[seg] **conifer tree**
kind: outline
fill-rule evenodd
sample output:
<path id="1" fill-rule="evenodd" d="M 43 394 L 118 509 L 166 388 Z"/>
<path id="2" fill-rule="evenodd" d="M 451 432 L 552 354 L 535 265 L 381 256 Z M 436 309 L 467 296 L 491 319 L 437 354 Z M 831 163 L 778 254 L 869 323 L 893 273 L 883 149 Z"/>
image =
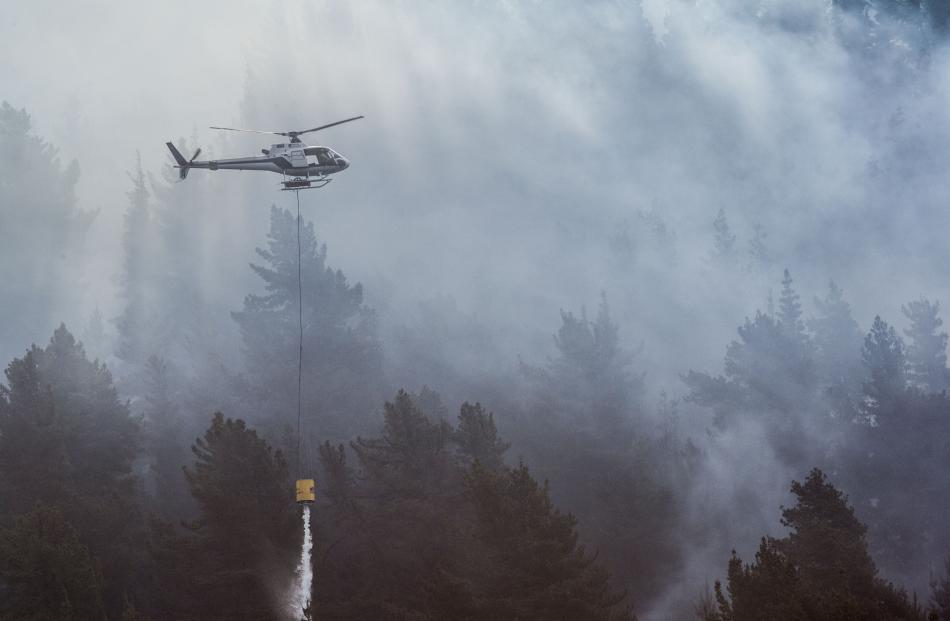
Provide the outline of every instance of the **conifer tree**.
<path id="1" fill-rule="evenodd" d="M 76 530 L 66 521 L 58 508 L 37 504 L 29 513 L 17 518 L 11 528 L 0 531 L 0 581 L 3 585 L 3 595 L 0 599 L 0 618 L 27 621 L 46 621 L 75 620 L 103 621 L 107 618 L 101 591 L 101 578 L 86 546 L 82 543 Z"/>
<path id="2" fill-rule="evenodd" d="M 871 329 L 865 338 L 862 357 L 870 379 L 864 383 L 864 393 L 866 397 L 865 414 L 876 417 L 892 413 L 897 401 L 906 387 L 906 361 L 904 344 L 894 329 L 876 315 Z"/>
<path id="3" fill-rule="evenodd" d="M 931 302 L 924 297 L 900 307 L 910 323 L 909 327 L 903 330 L 908 342 L 906 353 L 910 380 L 922 389 L 929 392 L 939 392 L 946 389 L 950 380 L 950 372 L 947 368 L 947 351 L 948 333 L 939 331 L 944 322 L 939 316 L 940 302 Z"/>
<path id="4" fill-rule="evenodd" d="M 479 618 L 552 619 L 633 619 L 632 612 L 618 608 L 625 594 L 614 592 L 609 585 L 609 574 L 578 544 L 575 518 L 556 509 L 550 499 L 547 482 L 539 485 L 522 462 L 517 468 L 493 471 L 476 466 L 465 476 L 466 495 L 474 507 L 477 520 L 477 537 L 486 547 L 492 563 L 473 597 Z"/>
<path id="5" fill-rule="evenodd" d="M 9 514 L 26 514 L 37 501 L 60 509 L 102 570 L 105 608 L 110 615 L 120 612 L 125 592 L 134 593 L 138 572 L 146 570 L 137 541 L 141 538 L 141 517 L 132 466 L 140 444 L 139 422 L 130 415 L 126 404 L 120 401 L 108 370 L 98 362 L 89 362 L 80 343 L 61 325 L 44 350 L 35 346 L 22 358 L 12 361 L 7 370 L 8 386 L 0 386 L 0 483 L 3 493 L 2 510 Z"/>
<path id="6" fill-rule="evenodd" d="M 350 285 L 341 271 L 328 267 L 326 246 L 318 246 L 312 223 L 301 226 L 303 318 L 303 409 L 308 428 L 317 429 L 326 437 L 342 439 L 361 429 L 375 405 L 382 386 L 382 368 L 380 346 L 377 339 L 374 312 L 364 305 L 361 284 Z M 253 401 L 264 412 L 285 423 L 296 418 L 298 346 L 298 295 L 297 280 L 298 254 L 295 217 L 288 211 L 274 207 L 271 211 L 271 225 L 266 249 L 256 249 L 263 264 L 250 266 L 265 284 L 264 295 L 251 294 L 245 298 L 243 311 L 231 313 L 241 330 Z"/>
<path id="7" fill-rule="evenodd" d="M 8 360 L 32 342 L 41 342 L 61 318 L 81 319 L 73 313 L 79 306 L 72 286 L 80 276 L 78 271 L 84 238 L 95 213 L 80 210 L 74 191 L 79 178 L 79 168 L 75 160 L 63 167 L 55 147 L 34 133 L 30 116 L 25 110 L 15 108 L 5 101 L 0 103 L 0 174 L 0 214 L 4 215 L 0 229 L 0 247 L 4 252 L 4 275 L 0 282 L 0 324 L 0 360 Z"/>
<path id="8" fill-rule="evenodd" d="M 748 253 L 751 268 L 766 270 L 772 266 L 773 260 L 771 253 L 765 241 L 768 235 L 761 224 L 756 223 L 753 228 L 754 232 L 753 236 L 749 242 Z"/>
<path id="9" fill-rule="evenodd" d="M 553 500 L 579 517 L 581 533 L 598 549 L 615 578 L 637 602 L 644 602 L 662 590 L 664 578 L 680 559 L 671 536 L 676 524 L 676 502 L 670 488 L 682 473 L 678 468 L 662 468 L 661 439 L 644 425 L 643 374 L 634 370 L 635 354 L 621 347 L 618 325 L 613 321 L 604 295 L 595 320 L 561 311 L 562 324 L 554 337 L 556 354 L 544 368 L 521 366 L 530 387 L 527 413 L 532 423 L 513 440 L 540 475 L 558 483 Z M 637 523 L 643 537 L 626 537 L 630 523 Z"/>
<path id="10" fill-rule="evenodd" d="M 736 236 L 732 232 L 729 226 L 725 211 L 721 208 L 718 212 L 713 224 L 714 235 L 713 246 L 710 256 L 712 263 L 725 267 L 734 266 L 737 256 L 735 245 L 736 241 Z"/>
<path id="11" fill-rule="evenodd" d="M 611 317 L 606 295 L 602 294 L 596 319 L 591 322 L 583 311 L 579 317 L 568 311 L 561 311 L 562 324 L 553 338 L 558 354 L 544 369 L 538 369 L 523 365 L 522 370 L 530 381 L 536 386 L 539 405 L 547 410 L 548 414 L 582 427 L 607 441 L 623 442 L 625 432 L 629 433 L 633 415 L 642 405 L 644 373 L 631 370 L 637 353 L 623 349 L 620 343 L 618 326 Z"/>
<path id="12" fill-rule="evenodd" d="M 116 353 L 121 360 L 133 365 L 143 365 L 149 356 L 155 354 L 158 346 L 155 330 L 157 300 L 153 294 L 158 284 L 152 272 L 152 265 L 156 258 L 153 245 L 152 218 L 149 202 L 150 196 L 140 158 L 137 153 L 136 171 L 130 177 L 132 188 L 127 194 L 129 202 L 124 218 L 125 228 L 122 241 L 123 255 L 122 271 L 119 283 L 121 296 L 125 302 L 124 312 L 115 320 L 119 336 Z"/>
<path id="13" fill-rule="evenodd" d="M 454 438 L 466 460 L 479 463 L 483 467 L 495 471 L 503 465 L 503 456 L 510 446 L 510 443 L 502 441 L 498 435 L 494 420 L 493 414 L 484 410 L 480 403 L 473 405 L 465 401 L 461 406 L 458 425 Z"/>
<path id="14" fill-rule="evenodd" d="M 753 563 L 745 566 L 734 552 L 729 564 L 727 595 L 718 581 L 714 587 L 719 611 L 707 616 L 707 621 L 800 620 L 865 619 L 870 621 L 905 620 L 923 621 L 923 614 L 908 601 L 907 594 L 877 577 L 877 570 L 867 550 L 866 528 L 857 518 L 845 495 L 828 481 L 820 470 L 813 469 L 803 483 L 792 482 L 791 492 L 797 497 L 795 506 L 783 509 L 782 522 L 791 532 L 783 539 L 763 538 Z"/>
<path id="15" fill-rule="evenodd" d="M 828 291 L 823 299 L 815 298 L 816 315 L 808 320 L 808 325 L 813 335 L 818 373 L 836 391 L 839 398 L 845 402 L 855 401 L 864 373 L 860 355 L 863 342 L 863 337 L 857 323 L 853 318 L 850 305 L 844 298 L 842 289 L 833 281 L 829 281 Z"/>
<path id="16" fill-rule="evenodd" d="M 787 267 L 783 273 L 782 288 L 779 300 L 779 307 L 777 317 L 778 323 L 784 333 L 796 343 L 800 343 L 804 346 L 807 340 L 804 323 L 802 319 L 802 310 L 799 296 L 792 287 L 793 280 Z"/>
<path id="17" fill-rule="evenodd" d="M 288 467 L 282 453 L 273 449 L 241 420 L 226 419 L 221 413 L 216 413 L 207 432 L 193 444 L 194 464 L 183 471 L 199 509 L 199 519 L 187 524 L 190 533 L 183 535 L 166 534 L 160 544 L 164 561 L 159 566 L 160 582 L 166 590 L 158 607 L 158 617 L 192 620 L 216 618 L 259 620 L 285 619 L 285 613 L 271 596 L 271 582 L 287 584 L 292 579 L 295 556 L 299 548 L 300 535 Z"/>

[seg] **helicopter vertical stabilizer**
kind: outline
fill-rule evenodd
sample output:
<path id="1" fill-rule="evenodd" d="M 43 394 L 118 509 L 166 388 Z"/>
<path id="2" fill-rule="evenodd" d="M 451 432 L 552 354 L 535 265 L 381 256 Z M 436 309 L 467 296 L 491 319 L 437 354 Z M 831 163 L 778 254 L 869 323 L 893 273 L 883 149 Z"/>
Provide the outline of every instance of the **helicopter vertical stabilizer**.
<path id="1" fill-rule="evenodd" d="M 194 164 L 195 160 L 201 152 L 201 148 L 197 149 L 190 161 L 185 159 L 172 142 L 167 142 L 166 144 L 176 161 L 179 172 L 180 179 L 184 180 L 187 176 L 190 169 Z"/>

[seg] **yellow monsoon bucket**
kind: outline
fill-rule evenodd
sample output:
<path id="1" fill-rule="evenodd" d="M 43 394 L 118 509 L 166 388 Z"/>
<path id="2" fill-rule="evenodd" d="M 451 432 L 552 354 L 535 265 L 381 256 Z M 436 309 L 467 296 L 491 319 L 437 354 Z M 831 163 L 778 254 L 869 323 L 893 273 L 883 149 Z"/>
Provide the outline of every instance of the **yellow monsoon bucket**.
<path id="1" fill-rule="evenodd" d="M 311 503 L 315 501 L 315 483 L 314 479 L 300 479 L 296 481 L 296 502 L 301 503 Z"/>

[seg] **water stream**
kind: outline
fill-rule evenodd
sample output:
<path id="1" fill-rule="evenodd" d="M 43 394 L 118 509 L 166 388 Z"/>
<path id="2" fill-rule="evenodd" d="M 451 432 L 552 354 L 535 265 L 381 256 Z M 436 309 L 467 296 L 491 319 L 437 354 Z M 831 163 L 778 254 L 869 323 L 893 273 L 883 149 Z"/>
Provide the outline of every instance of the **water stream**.
<path id="1" fill-rule="evenodd" d="M 292 592 L 290 605 L 294 620 L 299 620 L 304 618 L 303 608 L 309 606 L 311 593 L 312 577 L 311 555 L 313 542 L 310 527 L 310 506 L 304 503 L 302 516 L 303 522 L 303 539 L 301 553 L 296 572 L 296 581 Z"/>

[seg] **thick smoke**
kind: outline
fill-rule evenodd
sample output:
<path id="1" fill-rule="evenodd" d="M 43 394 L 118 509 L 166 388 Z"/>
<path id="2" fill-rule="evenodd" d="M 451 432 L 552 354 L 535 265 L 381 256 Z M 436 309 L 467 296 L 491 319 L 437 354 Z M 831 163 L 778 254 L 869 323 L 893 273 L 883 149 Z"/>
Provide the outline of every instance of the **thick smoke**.
<path id="1" fill-rule="evenodd" d="M 900 306 L 922 295 L 947 302 L 947 141 L 950 136 L 950 57 L 940 31 L 916 13 L 887 10 L 890 5 L 762 0 L 604 2 L 587 3 L 396 2 L 244 4 L 204 2 L 183 13 L 163 4 L 105 3 L 96 9 L 42 1 L 10 7 L 0 25 L 0 97 L 32 114 L 33 131 L 58 149 L 63 194 L 71 195 L 69 160 L 78 160 L 74 216 L 56 272 L 17 270 L 38 292 L 55 280 L 57 295 L 37 302 L 43 312 L 0 344 L 5 361 L 46 338 L 64 320 L 115 371 L 128 398 L 141 405 L 149 382 L 121 351 L 118 323 L 127 307 L 124 259 L 147 242 L 126 238 L 131 190 L 142 187 L 144 205 L 178 264 L 157 266 L 164 273 L 188 274 L 194 290 L 155 289 L 141 294 L 158 308 L 173 307 L 189 319 L 166 332 L 161 352 L 172 386 L 208 376 L 205 394 L 181 397 L 201 426 L 208 407 L 228 407 L 224 380 L 247 372 L 239 330 L 231 315 L 262 283 L 247 266 L 266 243 L 271 204 L 290 209 L 293 196 L 277 192 L 277 175 L 194 171 L 185 184 L 172 181 L 163 142 L 173 140 L 212 157 L 257 153 L 266 140 L 208 130 L 209 124 L 279 130 L 304 128 L 362 113 L 367 119 L 315 135 L 354 163 L 326 189 L 300 197 L 331 265 L 362 284 L 389 384 L 415 390 L 430 384 L 449 403 L 480 400 L 495 411 L 502 436 L 530 436 L 524 367 L 542 367 L 557 353 L 551 337 L 561 325 L 560 310 L 593 316 L 603 293 L 635 373 L 646 375 L 637 410 L 648 430 L 671 419 L 655 403 L 667 398 L 677 403 L 676 434 L 703 455 L 703 467 L 681 495 L 682 560 L 642 612 L 660 619 L 689 608 L 701 585 L 721 577 L 731 547 L 749 559 L 761 533 L 777 534 L 788 481 L 803 474 L 781 459 L 759 421 L 718 428 L 709 410 L 681 400 L 689 393 L 680 377 L 691 369 L 717 374 L 737 326 L 778 299 L 783 267 L 790 270 L 808 317 L 831 279 L 842 286 L 863 334 L 878 314 L 899 328 L 907 326 Z M 1 195 L 0 235 L 34 226 L 29 197 Z M 890 576 L 923 590 L 927 566 Z M 0 251 L 6 265 L 17 267 L 25 252 L 8 243 Z M 14 171 L 25 154 L 3 149 L 0 167 Z M 4 317 L 22 313 L 4 300 Z"/>

